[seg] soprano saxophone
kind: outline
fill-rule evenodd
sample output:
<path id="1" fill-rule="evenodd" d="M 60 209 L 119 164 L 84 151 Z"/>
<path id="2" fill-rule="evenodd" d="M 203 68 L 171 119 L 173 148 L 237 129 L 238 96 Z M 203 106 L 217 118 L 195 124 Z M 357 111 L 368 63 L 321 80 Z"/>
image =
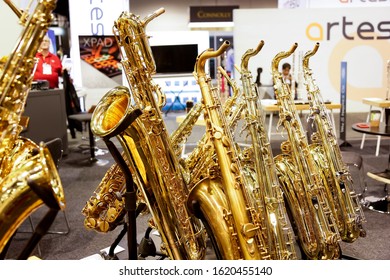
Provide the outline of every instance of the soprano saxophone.
<path id="1" fill-rule="evenodd" d="M 258 209 L 261 209 L 262 217 L 262 228 L 265 233 L 271 256 L 275 259 L 287 259 L 296 258 L 293 232 L 288 222 L 286 209 L 284 203 L 283 196 L 276 172 L 276 168 L 271 148 L 265 128 L 262 109 L 258 99 L 259 97 L 257 87 L 252 81 L 252 75 L 248 68 L 249 59 L 259 53 L 265 43 L 261 40 L 256 49 L 250 49 L 245 52 L 241 59 L 241 67 L 240 71 L 244 97 L 246 102 L 245 113 L 245 118 L 246 128 L 249 132 L 252 142 L 251 146 L 253 157 L 253 168 L 255 175 L 255 181 L 254 188 L 251 192 L 257 204 Z"/>
<path id="2" fill-rule="evenodd" d="M 278 69 L 279 62 L 293 53 L 297 46 L 295 43 L 290 50 L 286 52 L 280 52 L 272 59 L 272 72 L 274 83 L 275 93 L 279 110 L 279 120 L 278 127 L 283 126 L 287 133 L 289 139 L 281 144 L 282 154 L 276 155 L 275 159 L 278 175 L 292 218 L 293 226 L 298 237 L 299 244 L 305 256 L 310 259 L 332 259 L 340 257 L 340 237 L 334 217 L 330 208 L 323 183 L 318 169 L 311 154 L 308 143 L 289 88 L 283 81 L 283 79 Z"/>
<path id="3" fill-rule="evenodd" d="M 5 1 L 18 16 L 24 28 L 13 52 L 8 58 L 0 74 L 0 200 L 0 254 L 12 236 L 20 225 L 31 213 L 44 204 L 51 208 L 61 210 L 65 208 L 65 200 L 61 182 L 57 170 L 50 153 L 42 142 L 39 146 L 30 140 L 19 136 L 23 128 L 19 123 L 22 115 L 33 77 L 32 73 L 35 66 L 35 55 L 52 19 L 52 12 L 56 4 L 55 0 L 40 0 L 30 15 L 28 9 L 22 12 L 9 1 Z"/>
<path id="4" fill-rule="evenodd" d="M 129 169 L 152 215 L 154 223 L 160 234 L 164 252 L 172 259 L 202 259 L 205 255 L 205 246 L 204 231 L 199 220 L 189 213 L 186 207 L 186 200 L 188 193 L 181 169 L 172 147 L 171 142 L 161 115 L 160 107 L 166 97 L 150 76 L 155 73 L 155 65 L 145 28 L 150 21 L 164 12 L 163 7 L 143 19 L 131 13 L 125 12 L 115 21 L 113 29 L 116 40 L 121 48 L 122 62 L 127 79 L 131 88 L 131 95 L 127 87 L 118 87 L 111 90 L 101 99 L 94 111 L 91 122 L 91 128 L 94 134 L 101 137 L 116 137 L 123 148 Z M 141 115 L 132 120 L 135 111 L 140 111 Z M 130 104 L 133 99 L 136 104 Z"/>
<path id="5" fill-rule="evenodd" d="M 313 78 L 311 69 L 309 67 L 309 58 L 315 54 L 320 46 L 318 42 L 311 51 L 306 52 L 303 59 L 303 69 L 310 106 L 311 115 L 316 131 L 311 136 L 313 143 L 310 148 L 315 161 L 323 175 L 326 181 L 325 185 L 329 188 L 328 193 L 328 199 L 334 202 L 333 212 L 342 240 L 348 242 L 353 242 L 360 236 L 366 236 L 362 223 L 365 219 L 359 201 L 358 197 L 353 188 L 353 181 L 347 165 L 344 163 L 340 149 L 337 143 L 337 138 L 322 98 L 321 93 Z"/>

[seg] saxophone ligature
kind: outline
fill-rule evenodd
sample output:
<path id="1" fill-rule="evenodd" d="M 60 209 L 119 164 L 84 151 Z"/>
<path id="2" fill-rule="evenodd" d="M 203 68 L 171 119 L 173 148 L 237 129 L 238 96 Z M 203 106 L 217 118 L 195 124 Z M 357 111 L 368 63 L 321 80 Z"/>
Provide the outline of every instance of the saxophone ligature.
<path id="1" fill-rule="evenodd" d="M 29 139 L 18 136 L 22 130 L 20 122 L 33 77 L 33 70 L 35 66 L 35 55 L 52 19 L 52 12 L 56 5 L 56 0 L 40 0 L 30 15 L 29 11 L 32 1 L 24 11 L 20 11 L 11 1 L 5 1 L 18 16 L 24 28 L 15 48 L 8 58 L 0 74 L 0 187 L 0 254 L 21 223 L 33 212 L 41 206 L 45 204 L 51 209 L 63 210 L 65 206 L 65 200 L 62 185 L 55 164 L 47 147 L 42 142 L 39 146 Z"/>
<path id="2" fill-rule="evenodd" d="M 122 64 L 131 89 L 131 93 L 127 87 L 117 87 L 111 90 L 100 100 L 93 113 L 91 123 L 91 128 L 94 134 L 102 138 L 116 137 L 123 148 L 127 163 L 124 168 L 128 168 L 133 176 L 139 193 L 151 212 L 154 224 L 162 238 L 162 250 L 171 259 L 203 259 L 205 255 L 205 241 L 204 230 L 199 220 L 189 213 L 186 204 L 188 192 L 182 172 L 174 151 L 162 117 L 160 109 L 164 102 L 165 96 L 154 82 L 151 75 L 155 73 L 155 65 L 145 28 L 150 21 L 164 12 L 162 8 L 141 20 L 139 16 L 124 11 L 114 23 L 113 31 L 122 53 Z M 134 121 L 132 114 L 137 111 L 141 113 Z"/>
<path id="3" fill-rule="evenodd" d="M 339 258 L 341 254 L 339 245 L 340 237 L 335 220 L 329 205 L 329 202 L 325 193 L 325 188 L 316 165 L 309 149 L 309 145 L 293 100 L 289 87 L 285 84 L 281 75 L 278 69 L 279 62 L 283 59 L 288 57 L 297 49 L 297 44 L 294 44 L 289 51 L 279 53 L 272 59 L 272 74 L 274 82 L 275 95 L 279 109 L 279 118 L 278 127 L 283 127 L 287 133 L 288 140 L 281 143 L 281 149 L 282 153 L 276 156 L 275 159 L 279 180 L 292 218 L 293 227 L 298 238 L 298 243 L 305 257 L 309 259 L 332 259 Z"/>
<path id="4" fill-rule="evenodd" d="M 251 150 L 253 165 L 255 180 L 251 193 L 257 203 L 257 209 L 261 210 L 262 216 L 262 227 L 273 259 L 296 259 L 296 254 L 294 244 L 294 235 L 289 223 L 287 213 L 284 202 L 283 196 L 276 172 L 276 168 L 271 147 L 266 131 L 264 123 L 263 113 L 259 99 L 258 87 L 252 81 L 252 75 L 248 68 L 249 59 L 258 54 L 264 45 L 264 41 L 260 41 L 256 49 L 250 49 L 245 52 L 241 59 L 241 65 L 240 70 L 244 99 L 246 103 L 245 112 L 245 121 L 246 129 L 249 133 L 252 141 Z"/>
<path id="5" fill-rule="evenodd" d="M 352 177 L 347 166 L 344 162 L 333 126 L 320 91 L 313 78 L 312 71 L 309 67 L 309 60 L 317 51 L 319 47 L 318 42 L 311 51 L 306 52 L 303 58 L 303 71 L 310 108 L 310 118 L 315 129 L 311 136 L 313 143 L 310 148 L 316 163 L 323 174 L 322 176 L 326 181 L 325 187 L 329 188 L 327 192 L 329 201 L 333 201 L 333 215 L 335 218 L 342 241 L 353 242 L 360 236 L 365 236 L 365 232 L 362 224 L 365 219 L 358 197 L 354 190 Z"/>

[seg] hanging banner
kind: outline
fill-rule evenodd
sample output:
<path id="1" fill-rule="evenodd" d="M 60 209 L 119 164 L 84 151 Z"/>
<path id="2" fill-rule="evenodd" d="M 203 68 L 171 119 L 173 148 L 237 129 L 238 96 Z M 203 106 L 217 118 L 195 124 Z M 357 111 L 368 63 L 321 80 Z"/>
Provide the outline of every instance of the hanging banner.
<path id="1" fill-rule="evenodd" d="M 340 138 L 345 144 L 346 140 L 346 111 L 347 101 L 346 103 L 347 97 L 347 63 L 344 61 L 341 62 L 340 79 L 340 101 L 341 105 L 340 114 Z"/>
<path id="2" fill-rule="evenodd" d="M 71 50 L 71 57 L 73 65 L 71 71 L 71 75 L 76 86 L 77 87 L 82 87 L 83 85 L 81 69 L 80 48 L 79 36 L 106 36 L 113 35 L 112 30 L 114 22 L 120 15 L 124 11 L 129 11 L 129 0 L 69 0 L 70 27 L 71 31 L 71 39 L 72 43 Z M 99 84 L 100 88 L 103 85 Z"/>

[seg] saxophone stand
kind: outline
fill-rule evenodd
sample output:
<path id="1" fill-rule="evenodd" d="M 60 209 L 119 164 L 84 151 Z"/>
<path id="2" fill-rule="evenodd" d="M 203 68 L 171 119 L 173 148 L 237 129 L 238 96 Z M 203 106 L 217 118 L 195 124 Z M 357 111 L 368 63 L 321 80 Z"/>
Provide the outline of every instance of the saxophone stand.
<path id="1" fill-rule="evenodd" d="M 136 192 L 132 175 L 131 174 L 124 159 L 121 157 L 120 153 L 111 140 L 103 138 L 110 152 L 117 163 L 120 167 L 125 177 L 126 185 L 126 191 L 124 195 L 125 207 L 126 212 L 124 229 L 121 232 L 116 240 L 111 247 L 108 258 L 111 259 L 118 259 L 113 252 L 116 246 L 126 233 L 127 231 L 128 255 L 128 260 L 137 260 L 137 246 L 136 225 L 137 211 L 136 200 L 137 202 Z"/>
<path id="2" fill-rule="evenodd" d="M 54 221 L 60 208 L 56 201 L 53 201 L 50 195 L 46 194 L 42 188 L 32 180 L 28 180 L 27 184 L 45 203 L 49 208 L 49 210 L 37 226 L 31 237 L 27 243 L 23 250 L 19 255 L 17 259 L 20 260 L 26 260 L 30 256 L 32 252 L 45 234 L 47 233 Z M 4 259 L 9 248 L 12 240 L 15 234 L 11 238 L 7 243 L 0 255 L 0 259 Z"/>
<path id="3" fill-rule="evenodd" d="M 138 212 L 136 203 L 137 199 L 136 194 L 136 190 L 134 186 L 134 181 L 131 173 L 125 161 L 118 150 L 115 145 L 110 139 L 113 136 L 109 134 L 109 135 L 102 137 L 111 154 L 116 162 L 120 167 L 124 175 L 126 184 L 126 192 L 124 195 L 126 213 L 124 229 L 121 232 L 118 237 L 112 245 L 109 251 L 109 255 L 102 254 L 103 258 L 108 259 L 118 259 L 114 252 L 115 247 L 117 246 L 119 242 L 127 232 L 128 256 L 129 260 L 138 260 L 137 251 L 137 232 L 136 221 L 137 215 L 141 212 L 140 207 L 143 206 L 138 207 Z M 122 123 L 123 130 L 136 120 L 142 113 L 139 109 L 137 109 L 131 112 L 127 121 Z"/>

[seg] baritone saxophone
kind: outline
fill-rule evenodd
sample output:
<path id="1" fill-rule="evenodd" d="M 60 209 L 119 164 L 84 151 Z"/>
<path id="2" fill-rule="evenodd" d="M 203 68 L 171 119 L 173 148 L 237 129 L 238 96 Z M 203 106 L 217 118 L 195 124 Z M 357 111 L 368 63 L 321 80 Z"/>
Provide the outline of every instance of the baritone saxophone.
<path id="1" fill-rule="evenodd" d="M 35 55 L 47 31 L 52 19 L 52 12 L 56 5 L 56 0 L 40 0 L 30 15 L 29 10 L 32 3 L 31 1 L 26 10 L 21 11 L 10 1 L 5 1 L 18 16 L 24 28 L 15 48 L 6 61 L 4 68 L 0 70 L 0 177 L 0 254 L 23 221 L 33 212 L 45 203 L 50 209 L 62 210 L 65 208 L 65 200 L 62 185 L 55 164 L 47 147 L 42 142 L 39 146 L 29 139 L 18 136 L 22 130 L 20 122 L 33 77 L 33 72 L 35 65 Z"/>
<path id="2" fill-rule="evenodd" d="M 84 221 L 84 225 L 87 229 L 91 229 L 105 233 L 113 230 L 119 225 L 124 222 L 125 210 L 125 203 L 123 195 L 125 193 L 126 187 L 125 177 L 120 167 L 117 163 L 114 163 L 107 171 L 91 197 L 89 199 L 82 210 L 82 214 L 85 216 Z M 184 120 L 175 131 L 174 130 L 170 136 L 173 150 L 181 165 L 183 170 L 183 175 L 188 182 L 188 172 L 183 161 L 180 157 L 181 156 L 183 143 L 185 143 L 201 113 L 201 104 L 197 103 L 186 116 Z M 142 196 L 142 192 L 138 192 L 137 203 L 146 203 Z M 122 153 L 122 157 L 127 159 L 124 153 Z"/>
<path id="3" fill-rule="evenodd" d="M 150 21 L 164 12 L 162 8 L 141 20 L 139 16 L 124 11 L 114 23 L 113 32 L 122 52 L 122 64 L 131 89 L 131 93 L 126 87 L 117 87 L 109 91 L 100 101 L 94 111 L 91 122 L 91 128 L 94 134 L 102 138 L 116 137 L 123 148 L 127 163 L 127 167 L 130 171 L 136 184 L 152 215 L 153 221 L 162 239 L 162 250 L 172 259 L 203 259 L 205 255 L 205 247 L 204 230 L 199 220 L 189 213 L 186 207 L 186 201 L 188 193 L 183 175 L 174 151 L 161 114 L 161 108 L 165 100 L 165 96 L 154 82 L 151 76 L 155 73 L 156 68 L 145 30 L 146 26 Z"/>
<path id="4" fill-rule="evenodd" d="M 293 225 L 298 237 L 299 244 L 305 256 L 310 259 L 332 259 L 339 258 L 341 254 L 339 242 L 340 238 L 335 219 L 330 208 L 325 189 L 318 168 L 315 163 L 309 148 L 308 142 L 305 134 L 288 85 L 284 83 L 282 76 L 278 69 L 279 62 L 293 53 L 297 47 L 295 43 L 288 52 L 279 52 L 272 60 L 272 74 L 274 82 L 275 95 L 279 109 L 279 120 L 278 127 L 283 126 L 287 133 L 288 139 L 281 144 L 282 153 L 276 156 L 275 159 L 278 175 L 292 218 Z"/>
<path id="5" fill-rule="evenodd" d="M 342 241 L 353 242 L 360 236 L 365 236 L 365 231 L 362 224 L 365 220 L 358 197 L 354 190 L 353 181 L 347 165 L 344 163 L 341 152 L 333 126 L 321 94 L 320 90 L 316 84 L 312 74 L 312 70 L 309 67 L 309 60 L 317 51 L 319 47 L 318 42 L 311 51 L 306 52 L 303 58 L 303 71 L 310 107 L 310 116 L 316 131 L 311 134 L 312 142 L 310 149 L 315 160 L 327 183 L 325 186 L 329 188 L 328 193 L 328 199 L 333 202 L 334 206 L 332 209 Z"/>

